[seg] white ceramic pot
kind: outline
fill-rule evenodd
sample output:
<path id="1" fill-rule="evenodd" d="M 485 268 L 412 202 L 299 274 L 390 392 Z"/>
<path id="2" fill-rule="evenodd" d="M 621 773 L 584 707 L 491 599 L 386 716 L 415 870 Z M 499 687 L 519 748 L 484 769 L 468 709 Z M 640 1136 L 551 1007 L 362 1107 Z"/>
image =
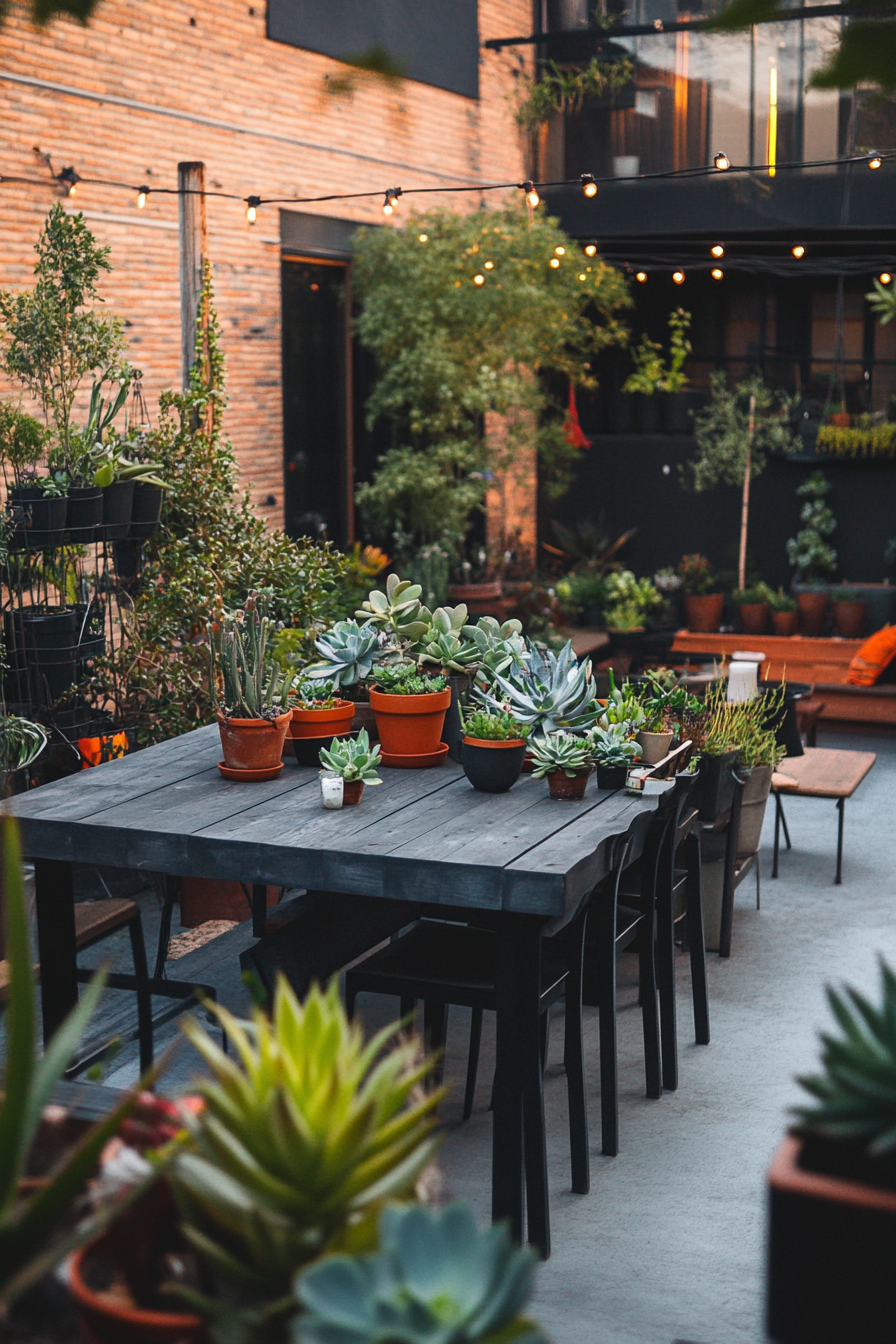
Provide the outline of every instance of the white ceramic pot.
<path id="1" fill-rule="evenodd" d="M 641 763 L 647 765 L 655 765 L 667 755 L 673 738 L 673 731 L 659 733 L 642 731 L 637 732 L 636 740 L 642 750 Z"/>

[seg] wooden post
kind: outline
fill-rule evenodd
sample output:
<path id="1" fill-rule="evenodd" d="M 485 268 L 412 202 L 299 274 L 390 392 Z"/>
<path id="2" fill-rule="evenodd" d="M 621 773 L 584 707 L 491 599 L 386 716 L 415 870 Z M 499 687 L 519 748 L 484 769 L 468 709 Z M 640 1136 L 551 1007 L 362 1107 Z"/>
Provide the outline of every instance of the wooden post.
<path id="1" fill-rule="evenodd" d="M 751 455 L 752 443 L 755 426 L 755 414 L 756 400 L 754 395 L 749 398 L 748 439 L 746 452 L 742 499 L 741 523 L 738 576 L 738 585 L 741 592 L 745 587 L 747 543 L 751 473 Z"/>
<path id="2" fill-rule="evenodd" d="M 179 241 L 181 308 L 182 382 L 184 390 L 188 386 L 191 367 L 194 361 L 200 299 L 202 290 L 204 261 L 207 256 L 207 245 L 204 164 L 200 162 L 180 162 L 178 167 L 179 213 Z"/>

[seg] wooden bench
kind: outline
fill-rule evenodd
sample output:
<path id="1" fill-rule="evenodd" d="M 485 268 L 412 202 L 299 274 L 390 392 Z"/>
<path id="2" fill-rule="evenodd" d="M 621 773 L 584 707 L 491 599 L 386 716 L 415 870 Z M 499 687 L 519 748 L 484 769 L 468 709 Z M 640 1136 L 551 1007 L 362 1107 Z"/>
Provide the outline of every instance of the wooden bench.
<path id="1" fill-rule="evenodd" d="M 783 824 L 787 849 L 792 848 L 781 801 L 781 794 L 793 796 L 835 800 L 838 813 L 838 830 L 835 884 L 842 884 L 843 821 L 845 800 L 851 796 L 875 764 L 876 755 L 871 753 L 809 747 L 803 756 L 786 758 L 780 764 L 772 779 L 772 789 L 775 799 L 775 824 L 774 853 L 772 877 L 778 878 L 779 846 L 780 829 Z"/>

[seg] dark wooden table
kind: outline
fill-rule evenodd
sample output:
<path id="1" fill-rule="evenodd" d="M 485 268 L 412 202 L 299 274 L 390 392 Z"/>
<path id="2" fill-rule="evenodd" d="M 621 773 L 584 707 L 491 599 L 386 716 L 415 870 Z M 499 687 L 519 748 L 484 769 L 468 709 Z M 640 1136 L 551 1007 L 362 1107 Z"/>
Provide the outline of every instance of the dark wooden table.
<path id="1" fill-rule="evenodd" d="M 329 812 L 322 808 L 317 772 L 289 761 L 276 782 L 246 785 L 224 781 L 215 766 L 221 755 L 218 727 L 211 726 L 9 800 L 1 806 L 20 820 L 23 853 L 34 861 L 45 1039 L 77 999 L 72 864 L 103 864 L 150 873 L 197 876 L 381 897 L 437 908 L 447 906 L 494 912 L 498 931 L 496 1084 L 494 1104 L 492 1208 L 495 1219 L 509 1217 L 518 1239 L 523 1227 L 523 1110 L 543 1106 L 541 1069 L 526 1069 L 525 1061 L 537 1059 L 541 934 L 547 923 L 561 924 L 607 871 L 612 838 L 633 828 L 637 849 L 657 801 L 597 789 L 592 781 L 582 802 L 551 801 L 545 782 L 524 777 L 505 795 L 474 792 L 456 763 L 425 771 L 382 770 L 383 786 L 366 789 L 360 806 Z"/>

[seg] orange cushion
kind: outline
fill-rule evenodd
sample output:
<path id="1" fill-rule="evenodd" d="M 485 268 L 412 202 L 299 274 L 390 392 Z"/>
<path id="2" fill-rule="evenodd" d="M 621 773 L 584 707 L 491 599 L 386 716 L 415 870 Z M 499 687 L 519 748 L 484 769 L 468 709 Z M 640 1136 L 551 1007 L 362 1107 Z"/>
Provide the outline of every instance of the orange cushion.
<path id="1" fill-rule="evenodd" d="M 873 686 L 883 671 L 896 656 L 896 625 L 887 625 L 867 639 L 850 663 L 846 679 L 847 684 L 859 686 Z"/>

